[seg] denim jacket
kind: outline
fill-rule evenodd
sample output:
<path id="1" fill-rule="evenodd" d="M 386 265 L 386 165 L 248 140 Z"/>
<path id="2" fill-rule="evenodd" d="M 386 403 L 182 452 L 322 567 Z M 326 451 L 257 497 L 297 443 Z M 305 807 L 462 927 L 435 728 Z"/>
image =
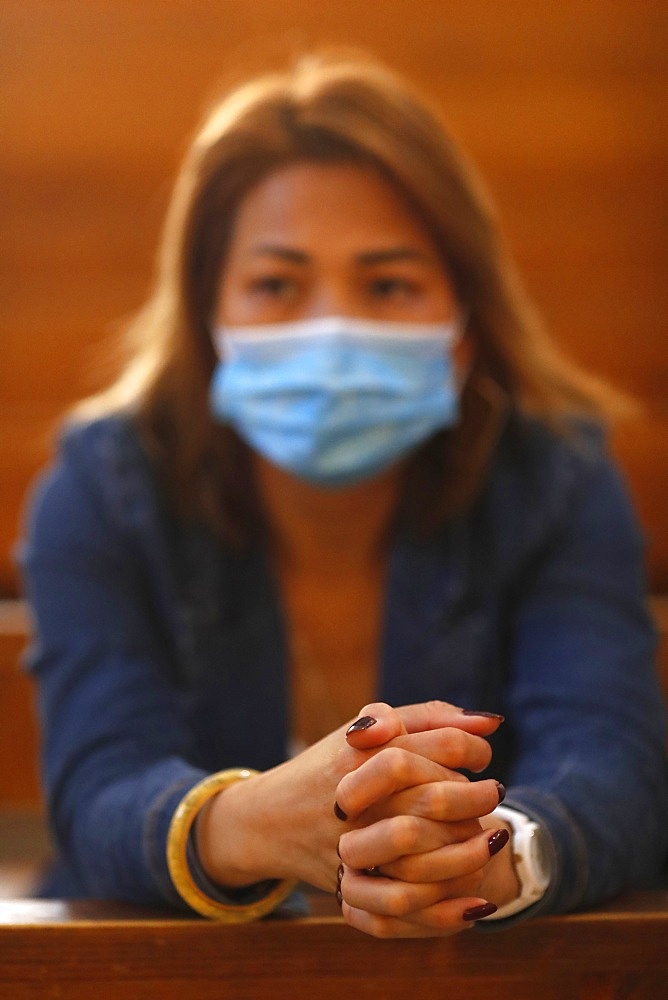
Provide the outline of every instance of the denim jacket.
<path id="1" fill-rule="evenodd" d="M 645 608 L 642 541 L 624 488 L 595 431 L 563 439 L 536 422 L 514 417 L 501 439 L 484 490 L 472 510 L 427 543 L 395 538 L 386 597 L 377 697 L 395 705 L 438 699 L 507 716 L 493 743 L 492 775 L 508 787 L 507 802 L 541 822 L 552 845 L 555 875 L 547 895 L 528 912 L 557 912 L 593 904 L 623 889 L 652 882 L 667 852 L 668 810 L 662 701 L 653 663 L 655 636 Z M 213 771 L 238 765 L 266 770 L 286 758 L 289 733 L 284 620 L 275 583 L 262 550 L 239 553 L 222 549 L 202 527 L 182 524 L 167 511 L 129 417 L 113 416 L 67 430 L 58 457 L 33 493 L 21 556 L 36 632 L 28 662 L 38 684 L 43 734 L 43 775 L 59 860 L 45 893 L 180 904 L 165 863 L 167 830 L 177 804 L 191 786 Z"/>

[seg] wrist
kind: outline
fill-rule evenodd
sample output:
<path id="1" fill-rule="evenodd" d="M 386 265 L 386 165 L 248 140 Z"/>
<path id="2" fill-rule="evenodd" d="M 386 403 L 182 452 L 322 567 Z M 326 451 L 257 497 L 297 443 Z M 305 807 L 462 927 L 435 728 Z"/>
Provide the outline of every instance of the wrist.
<path id="1" fill-rule="evenodd" d="M 250 770 L 236 768 L 210 775 L 191 789 L 180 803 L 171 821 L 167 842 L 167 862 L 174 886 L 186 903 L 199 913 L 226 922 L 243 922 L 258 919 L 275 909 L 293 890 L 296 884 L 294 880 L 269 880 L 263 885 L 257 885 L 262 879 L 241 877 L 234 883 L 233 878 L 234 865 L 225 864 L 221 867 L 215 860 L 217 854 L 214 850 L 216 801 L 220 801 L 229 790 L 257 773 Z M 200 837 L 210 861 L 208 871 L 193 853 L 195 841 L 193 827 L 201 811 L 211 802 L 210 808 L 205 810 L 204 835 Z M 230 890 L 251 885 L 255 891 L 237 896 Z M 200 873 L 199 882 L 194 876 L 193 871 Z"/>
<path id="2" fill-rule="evenodd" d="M 208 879 L 218 885 L 233 889 L 242 888 L 264 879 L 281 877 L 277 872 L 268 873 L 269 853 L 267 849 L 267 838 L 262 839 L 262 845 L 258 848 L 255 842 L 262 837 L 258 830 L 259 818 L 254 818 L 255 789 L 251 787 L 260 776 L 253 775 L 254 781 L 243 781 L 237 782 L 222 790 L 202 805 L 196 817 L 192 832 L 194 845 L 200 866 Z"/>

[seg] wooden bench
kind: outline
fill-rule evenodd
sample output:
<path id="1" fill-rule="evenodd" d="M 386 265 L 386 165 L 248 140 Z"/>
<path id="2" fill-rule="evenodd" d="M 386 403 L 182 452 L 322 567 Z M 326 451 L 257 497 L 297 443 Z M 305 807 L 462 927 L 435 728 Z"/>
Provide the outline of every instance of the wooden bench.
<path id="1" fill-rule="evenodd" d="M 344 997 L 374 997 L 380 1000 L 443 1000 L 444 996 L 465 1000 L 601 1000 L 647 1000 L 664 996 L 668 966 L 668 893 L 658 892 L 626 896 L 589 913 L 540 918 L 501 932 L 484 933 L 473 930 L 445 939 L 381 941 L 352 930 L 342 921 L 332 897 L 314 897 L 312 917 L 268 920 L 253 924 L 228 926 L 110 903 L 67 903 L 56 901 L 0 901 L 0 997 L 81 1000 L 96 996 L 109 1000 L 175 1000 L 187 996 L 203 1000 L 266 998 L 279 1000 L 340 1000 Z"/>
<path id="2" fill-rule="evenodd" d="M 21 655 L 26 645 L 29 633 L 28 615 L 22 601 L 0 600 L 0 758 L 5 764 L 0 770 L 0 806 L 35 807 L 41 799 L 37 763 L 38 730 L 32 680 L 21 669 Z"/>

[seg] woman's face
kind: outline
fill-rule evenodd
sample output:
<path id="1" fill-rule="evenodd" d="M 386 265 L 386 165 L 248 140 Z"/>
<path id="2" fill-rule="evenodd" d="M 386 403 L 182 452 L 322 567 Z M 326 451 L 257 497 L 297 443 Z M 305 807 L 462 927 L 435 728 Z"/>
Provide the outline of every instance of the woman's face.
<path id="1" fill-rule="evenodd" d="M 325 316 L 348 316 L 398 322 L 445 322 L 452 318 L 457 306 L 453 288 L 430 237 L 392 186 L 372 169 L 350 164 L 322 164 L 299 162 L 272 173 L 250 191 L 239 207 L 220 284 L 216 313 L 216 326 L 235 326 L 287 322 Z"/>

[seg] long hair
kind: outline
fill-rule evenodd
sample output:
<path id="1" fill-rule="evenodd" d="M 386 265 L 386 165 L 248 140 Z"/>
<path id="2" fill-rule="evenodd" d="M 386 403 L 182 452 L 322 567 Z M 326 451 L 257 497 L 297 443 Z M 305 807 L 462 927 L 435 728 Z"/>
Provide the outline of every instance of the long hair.
<path id="1" fill-rule="evenodd" d="M 226 539 L 247 542 L 259 516 L 246 449 L 231 429 L 218 425 L 209 414 L 208 389 L 216 358 L 212 344 L 211 323 L 218 286 L 238 206 L 250 189 L 271 172 L 298 161 L 357 163 L 374 167 L 392 184 L 430 234 L 465 313 L 475 353 L 460 421 L 455 430 L 438 435 L 413 457 L 411 494 L 425 524 L 445 517 L 453 505 L 469 503 L 479 482 L 486 409 L 494 408 L 490 393 L 506 400 L 509 408 L 527 411 L 555 425 L 570 413 L 604 413 L 616 399 L 611 390 L 565 361 L 549 339 L 524 292 L 482 184 L 427 101 L 386 68 L 363 58 L 303 58 L 291 71 L 259 77 L 234 90 L 213 109 L 193 141 L 176 183 L 161 247 L 154 293 L 128 330 L 133 355 L 120 378 L 110 388 L 79 406 L 79 417 L 93 417 L 116 410 L 131 412 L 173 504 L 183 516 L 203 517 Z"/>

